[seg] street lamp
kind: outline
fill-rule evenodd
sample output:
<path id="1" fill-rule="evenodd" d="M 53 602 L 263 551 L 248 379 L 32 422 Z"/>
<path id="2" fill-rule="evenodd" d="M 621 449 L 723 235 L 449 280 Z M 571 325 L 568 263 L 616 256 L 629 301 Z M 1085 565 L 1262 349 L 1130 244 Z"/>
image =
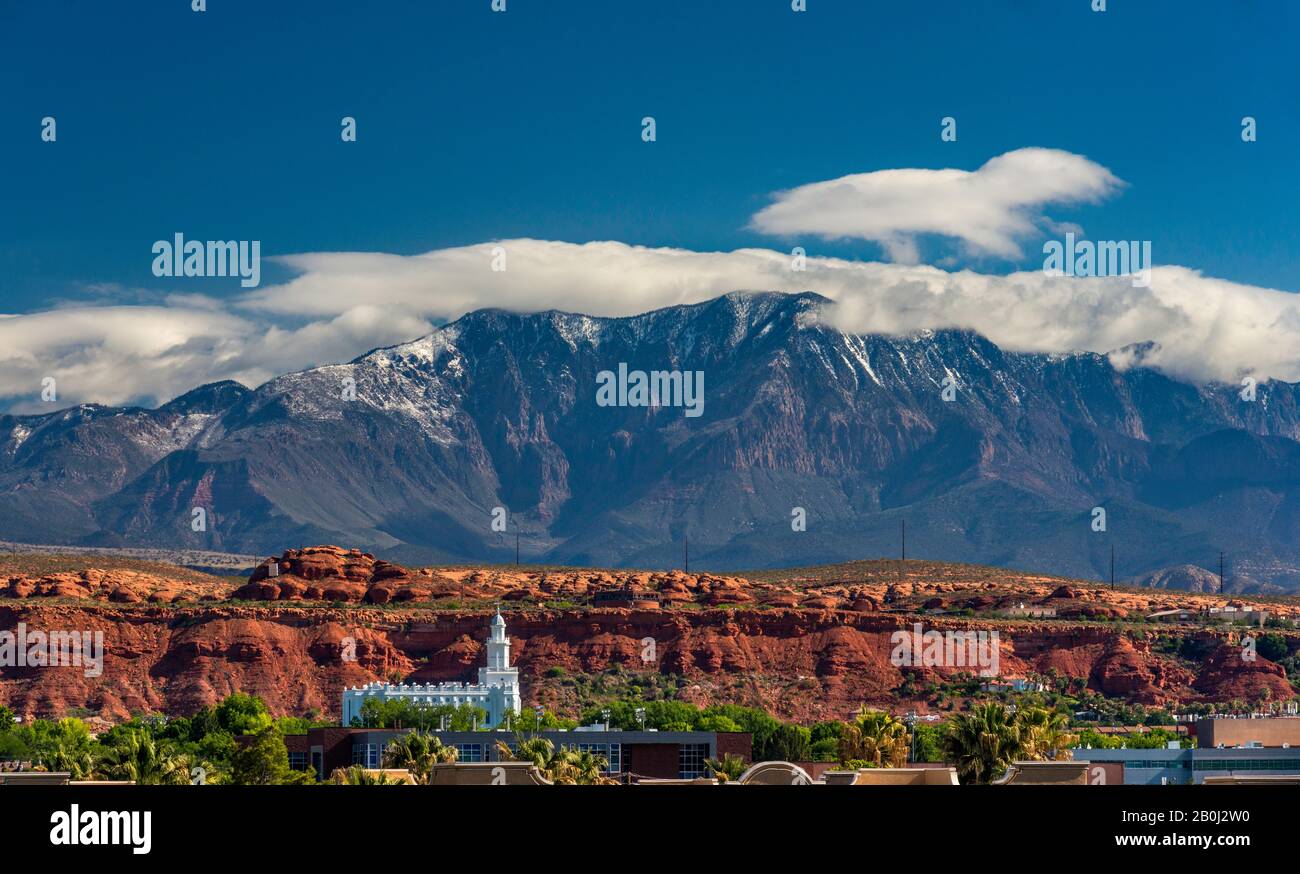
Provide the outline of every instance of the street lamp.
<path id="1" fill-rule="evenodd" d="M 640 725 L 640 730 L 645 731 L 645 720 L 646 712 L 644 707 L 638 707 L 635 711 L 635 716 Z"/>
<path id="2" fill-rule="evenodd" d="M 609 722 L 611 714 L 610 709 L 606 708 L 602 710 L 602 716 L 604 723 L 604 729 L 607 733 L 610 729 L 609 726 Z"/>
<path id="3" fill-rule="evenodd" d="M 908 725 L 911 736 L 911 750 L 910 763 L 914 764 L 916 761 L 916 733 L 915 728 L 918 717 L 916 711 L 912 710 L 907 715 L 904 722 Z"/>

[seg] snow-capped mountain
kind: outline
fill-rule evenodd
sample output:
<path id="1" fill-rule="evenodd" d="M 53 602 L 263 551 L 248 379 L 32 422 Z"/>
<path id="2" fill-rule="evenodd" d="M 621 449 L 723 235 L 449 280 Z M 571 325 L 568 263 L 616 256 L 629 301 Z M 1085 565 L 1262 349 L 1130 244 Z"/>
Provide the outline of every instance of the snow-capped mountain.
<path id="1" fill-rule="evenodd" d="M 517 531 L 524 561 L 658 567 L 680 564 L 688 537 L 692 568 L 788 565 L 899 553 L 901 521 L 906 519 L 908 554 L 1098 577 L 1108 573 L 1112 545 L 1123 578 L 1174 564 L 1211 564 L 1223 549 L 1240 573 L 1300 588 L 1300 418 L 1296 384 L 1263 383 L 1249 402 L 1236 386 L 1192 386 L 1139 366 L 1121 370 L 1104 355 L 1049 356 L 1008 352 L 967 331 L 947 330 L 902 337 L 842 334 L 819 319 L 820 296 L 753 293 L 612 320 L 565 313 L 474 312 L 430 335 L 341 364 L 285 375 L 252 390 L 228 382 L 204 386 L 153 411 L 85 406 L 42 416 L 0 416 L 0 540 L 187 547 L 258 553 L 326 541 L 362 546 L 409 561 L 513 559 Z M 603 405 L 596 400 L 602 371 L 619 377 L 639 371 L 701 372 L 703 413 L 692 417 L 680 406 Z M 192 530 L 195 507 L 207 512 L 207 530 Z M 493 530 L 494 508 L 504 508 L 506 531 Z M 807 530 L 794 531 L 795 508 L 803 508 Z"/>

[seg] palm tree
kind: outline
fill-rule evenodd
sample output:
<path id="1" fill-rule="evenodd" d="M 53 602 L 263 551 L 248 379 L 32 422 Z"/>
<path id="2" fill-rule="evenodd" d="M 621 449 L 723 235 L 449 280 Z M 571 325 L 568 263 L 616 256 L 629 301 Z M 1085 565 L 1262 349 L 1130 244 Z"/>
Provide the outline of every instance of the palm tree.
<path id="1" fill-rule="evenodd" d="M 955 763 L 962 782 L 986 783 L 1005 772 L 1014 761 L 1025 757 L 1026 752 L 1021 733 L 1021 727 L 1005 705 L 995 702 L 975 706 L 970 712 L 956 714 L 944 736 L 945 755 Z"/>
<path id="2" fill-rule="evenodd" d="M 608 767 L 608 760 L 605 756 L 586 751 L 568 750 L 569 760 L 573 768 L 576 782 L 581 785 L 595 785 L 606 781 L 604 774 Z"/>
<path id="3" fill-rule="evenodd" d="M 856 720 L 848 725 L 842 732 L 839 744 L 840 762 L 865 761 L 877 767 L 902 767 L 906 765 L 910 740 L 906 725 L 887 712 L 869 710 L 863 707 Z"/>
<path id="4" fill-rule="evenodd" d="M 1026 760 L 1045 760 L 1066 761 L 1072 758 L 1071 747 L 1078 742 L 1078 736 L 1068 732 L 1068 720 L 1064 714 L 1041 707 L 1030 707 L 1019 711 L 1015 717 L 1025 749 L 1024 756 Z"/>
<path id="5" fill-rule="evenodd" d="M 212 763 L 196 754 L 185 752 L 178 752 L 176 756 L 178 770 L 189 776 L 187 781 L 193 784 L 203 784 L 210 785 L 222 783 L 224 776 Z"/>
<path id="6" fill-rule="evenodd" d="M 579 785 L 593 785 L 610 782 L 602 773 L 608 766 L 607 760 L 603 757 L 587 751 L 580 751 L 575 748 L 562 746 L 547 763 L 544 771 L 549 779 L 556 784 Z"/>
<path id="7" fill-rule="evenodd" d="M 555 754 L 554 744 L 548 739 L 541 737 L 531 737 L 526 739 L 518 739 L 516 746 L 516 750 L 512 751 L 503 743 L 498 741 L 498 749 L 499 759 L 510 761 L 530 761 L 545 773 Z"/>
<path id="8" fill-rule="evenodd" d="M 409 770 L 419 784 L 427 783 L 434 764 L 456 762 L 458 751 L 454 746 L 444 745 L 439 738 L 424 732 L 413 731 L 390 742 L 384 753 L 384 766 L 388 768 L 403 769 Z"/>
<path id="9" fill-rule="evenodd" d="M 513 752 L 505 743 L 498 741 L 496 746 L 498 758 L 503 761 L 528 761 L 535 765 L 551 783 L 574 785 L 603 785 L 617 782 L 603 775 L 608 766 L 608 760 L 603 756 L 569 747 L 562 747 L 557 751 L 549 739 L 538 737 L 519 740 Z"/>
<path id="10" fill-rule="evenodd" d="M 37 764 L 48 771 L 69 773 L 70 780 L 79 781 L 89 780 L 94 777 L 97 766 L 96 758 L 91 749 L 83 745 L 61 739 L 37 758 Z"/>
<path id="11" fill-rule="evenodd" d="M 105 770 L 110 776 L 144 785 L 181 785 L 190 783 L 189 761 L 179 755 L 169 743 L 159 743 L 148 731 L 132 731 L 110 750 L 105 758 Z"/>
<path id="12" fill-rule="evenodd" d="M 361 765 L 354 765 L 347 768 L 336 768 L 331 775 L 331 782 L 338 785 L 400 785 L 400 782 L 382 771 L 369 771 Z"/>
<path id="13" fill-rule="evenodd" d="M 744 772 L 746 768 L 744 760 L 738 755 L 728 753 L 724 755 L 722 759 L 705 759 L 704 764 L 707 772 L 714 778 L 724 783 L 729 781 L 738 779 Z"/>

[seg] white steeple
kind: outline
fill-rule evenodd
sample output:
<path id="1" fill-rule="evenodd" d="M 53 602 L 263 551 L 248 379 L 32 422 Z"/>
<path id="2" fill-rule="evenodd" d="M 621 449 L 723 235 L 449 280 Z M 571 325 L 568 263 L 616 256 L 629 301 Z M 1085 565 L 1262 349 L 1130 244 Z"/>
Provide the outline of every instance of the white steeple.
<path id="1" fill-rule="evenodd" d="M 510 642 L 506 632 L 505 622 L 498 608 L 490 624 L 490 634 L 487 640 L 487 668 L 489 672 L 500 671 L 505 671 L 510 668 Z"/>
<path id="2" fill-rule="evenodd" d="M 486 642 L 487 654 L 487 665 L 478 672 L 480 685 L 494 688 L 495 694 L 502 696 L 499 705 L 501 711 L 508 709 L 520 713 L 521 703 L 518 669 L 510 665 L 510 641 L 506 631 L 506 623 L 498 608 L 490 623 L 490 633 Z M 494 722 L 501 718 L 502 712 L 491 712 L 496 708 L 489 707 Z"/>

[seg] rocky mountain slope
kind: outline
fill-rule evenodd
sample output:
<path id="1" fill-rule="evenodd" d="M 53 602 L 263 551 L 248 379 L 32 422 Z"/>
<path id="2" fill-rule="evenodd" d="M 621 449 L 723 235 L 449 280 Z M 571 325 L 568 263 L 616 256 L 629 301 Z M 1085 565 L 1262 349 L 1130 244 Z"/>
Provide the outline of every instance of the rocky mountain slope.
<path id="1" fill-rule="evenodd" d="M 1171 589 L 1194 592 L 1241 594 L 1266 594 L 1283 592 L 1283 588 L 1275 584 L 1261 582 L 1245 574 L 1240 574 L 1220 580 L 1218 573 L 1193 565 L 1181 565 L 1165 568 L 1143 575 L 1130 584 L 1142 587 Z"/>
<path id="2" fill-rule="evenodd" d="M 1177 564 L 1210 564 L 1226 550 L 1234 573 L 1291 589 L 1300 586 L 1300 417 L 1297 385 L 1267 382 L 1246 402 L 1236 386 L 1191 386 L 1142 367 L 1120 370 L 1101 355 L 1042 356 L 1008 352 L 967 331 L 939 331 L 904 337 L 841 334 L 818 318 L 827 301 L 815 295 L 733 294 L 709 302 L 612 320 L 562 313 L 474 312 L 426 337 L 336 365 L 278 377 L 253 391 L 229 382 L 202 387 L 153 411 L 85 406 L 39 416 L 0 417 L 0 538 L 30 542 L 199 549 L 266 554 L 286 543 L 349 542 L 396 561 L 424 562 L 513 560 L 516 544 L 528 562 L 676 568 L 689 556 L 693 568 L 773 567 L 898 553 L 905 520 L 909 553 L 1097 579 L 1108 576 L 1112 546 L 1121 579 Z M 622 363 L 631 369 L 700 371 L 704 374 L 703 415 L 688 417 L 680 406 L 599 406 L 596 375 Z M 793 530 L 795 508 L 804 510 L 807 530 Z M 1106 511 L 1105 531 L 1094 530 L 1098 506 Z"/>

